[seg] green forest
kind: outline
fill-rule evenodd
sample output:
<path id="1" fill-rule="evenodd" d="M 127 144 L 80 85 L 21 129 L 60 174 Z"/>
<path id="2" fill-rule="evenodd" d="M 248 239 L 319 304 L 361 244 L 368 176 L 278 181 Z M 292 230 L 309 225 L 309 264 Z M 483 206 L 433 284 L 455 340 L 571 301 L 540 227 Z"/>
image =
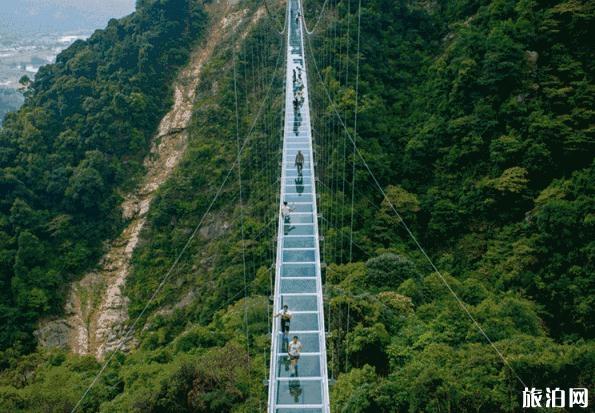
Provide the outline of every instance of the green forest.
<path id="1" fill-rule="evenodd" d="M 594 388 L 595 366 L 595 111 L 595 5 L 590 1 L 479 0 L 423 1 L 401 0 L 303 0 L 304 18 L 313 32 L 306 47 L 319 181 L 328 358 L 332 412 L 520 412 L 522 382 L 531 387 Z M 17 412 L 125 412 L 266 412 L 272 287 L 283 105 L 284 37 L 278 34 L 284 22 L 285 1 L 243 0 L 225 12 L 242 16 L 231 37 L 220 44 L 202 70 L 183 159 L 152 201 L 125 287 L 131 320 L 140 316 L 133 351 L 113 353 L 105 369 L 96 358 L 38 346 L 34 332 L 41 321 L 62 315 L 70 283 L 92 268 L 126 224 L 119 207 L 125 194 L 139 184 L 157 125 L 173 103 L 172 81 L 211 31 L 227 27 L 210 0 L 138 0 L 136 12 L 73 44 L 37 74 L 19 111 L 8 114 L 0 131 L 0 411 Z M 454 297 L 454 293 L 492 341 L 491 345 Z M 152 294 L 175 262 L 175 270 L 153 300 Z M 186 247 L 203 216 L 208 216 L 203 231 Z M 411 235 L 421 244 L 439 271 L 431 267 Z M 368 169 L 375 175 L 387 199 L 378 191 Z M 98 380 L 77 406 L 85 391 L 100 371 Z M 336 117 L 342 114 L 349 136 Z"/>
<path id="2" fill-rule="evenodd" d="M 10 349 L 18 354 L 30 352 L 36 345 L 31 333 L 38 318 L 62 311 L 64 294 L 69 281 L 96 262 L 101 253 L 103 240 L 112 238 L 122 224 L 118 207 L 121 189 L 134 184 L 135 177 L 142 172 L 142 159 L 148 151 L 148 142 L 163 114 L 171 103 L 170 83 L 177 68 L 187 60 L 190 46 L 200 38 L 206 18 L 200 7 L 189 1 L 141 1 L 137 12 L 121 20 L 111 20 L 106 29 L 95 33 L 88 41 L 78 41 L 58 56 L 55 64 L 42 67 L 26 94 L 26 101 L 22 109 L 7 116 L 0 132 L 0 177 L 2 197 L 0 201 L 0 314 L 0 348 Z"/>

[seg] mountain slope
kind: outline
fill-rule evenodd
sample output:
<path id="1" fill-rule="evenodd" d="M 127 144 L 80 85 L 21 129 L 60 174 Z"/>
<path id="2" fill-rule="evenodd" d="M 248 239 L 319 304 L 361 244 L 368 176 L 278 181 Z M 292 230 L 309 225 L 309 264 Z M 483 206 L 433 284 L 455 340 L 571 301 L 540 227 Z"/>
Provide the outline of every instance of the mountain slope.
<path id="1" fill-rule="evenodd" d="M 592 3 L 579 1 L 525 2 L 501 1 L 424 2 L 379 0 L 362 5 L 358 132 L 358 146 L 392 202 L 441 271 L 446 280 L 510 364 L 511 370 L 491 347 L 419 251 L 359 160 L 356 164 L 354 256 L 359 263 L 348 264 L 334 248 L 349 242 L 349 192 L 344 194 L 332 183 L 341 167 L 344 138 L 328 114 L 328 100 L 319 86 L 314 98 L 316 130 L 326 131 L 320 141 L 339 148 L 320 163 L 328 176 L 322 210 L 332 223 L 325 237 L 331 262 L 327 275 L 333 337 L 330 347 L 335 371 L 343 372 L 331 397 L 336 411 L 518 411 L 522 386 L 516 374 L 531 388 L 592 386 L 592 363 L 595 352 L 593 317 L 595 283 L 593 263 L 594 147 L 593 127 L 593 48 L 587 39 L 592 38 L 595 13 Z M 342 113 L 353 114 L 356 70 L 353 45 L 346 66 L 346 46 L 356 44 L 357 3 L 340 3 L 319 26 L 326 28 L 312 39 L 312 47 L 323 77 Z M 306 15 L 311 23 L 324 2 L 306 2 Z M 347 189 L 352 177 L 347 173 Z"/>
<path id="2" fill-rule="evenodd" d="M 37 75 L 22 110 L 8 116 L 0 133 L 0 173 L 3 196 L 0 205 L 0 253 L 3 257 L 0 280 L 2 317 L 0 345 L 31 349 L 34 345 L 31 332 L 38 317 L 61 313 L 68 283 L 96 262 L 103 249 L 102 242 L 115 236 L 123 224 L 119 209 L 120 190 L 133 186 L 142 172 L 142 160 L 149 150 L 149 143 L 160 118 L 171 105 L 171 83 L 177 69 L 188 60 L 189 46 L 200 36 L 206 19 L 201 7 L 190 2 L 172 0 L 168 2 L 142 1 L 137 13 L 119 21 L 113 19 L 106 29 L 95 33 L 89 40 L 77 42 L 58 56 L 56 64 L 43 67 Z"/>
<path id="3" fill-rule="evenodd" d="M 151 149 L 143 163 L 145 170 L 137 188 L 125 195 L 121 207 L 124 219 L 129 220 L 122 232 L 111 244 L 109 249 L 101 259 L 98 267 L 73 284 L 65 307 L 70 311 L 67 319 L 60 319 L 44 324 L 38 335 L 39 342 L 52 347 L 65 342 L 68 349 L 78 354 L 95 354 L 99 359 L 117 347 L 125 329 L 128 318 L 128 301 L 123 290 L 130 271 L 131 259 L 137 245 L 156 191 L 166 182 L 182 158 L 187 147 L 188 134 L 197 88 L 203 68 L 211 57 L 216 46 L 233 33 L 230 28 L 238 23 L 230 19 L 227 23 L 222 12 L 213 8 L 209 35 L 193 49 L 188 65 L 181 70 L 174 84 L 174 104 L 161 121 L 151 144 Z"/>

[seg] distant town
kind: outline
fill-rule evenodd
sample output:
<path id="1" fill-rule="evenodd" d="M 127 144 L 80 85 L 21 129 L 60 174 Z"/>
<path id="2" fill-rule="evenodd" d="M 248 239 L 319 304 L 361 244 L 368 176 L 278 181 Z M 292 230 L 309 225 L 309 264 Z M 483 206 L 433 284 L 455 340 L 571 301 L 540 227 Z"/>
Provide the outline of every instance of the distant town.
<path id="1" fill-rule="evenodd" d="M 24 75 L 32 79 L 41 66 L 54 62 L 56 56 L 64 49 L 79 39 L 86 39 L 92 32 L 76 32 L 20 36 L 0 35 L 0 125 L 6 113 L 19 108 L 23 101 L 23 97 L 19 90 L 19 81 Z"/>

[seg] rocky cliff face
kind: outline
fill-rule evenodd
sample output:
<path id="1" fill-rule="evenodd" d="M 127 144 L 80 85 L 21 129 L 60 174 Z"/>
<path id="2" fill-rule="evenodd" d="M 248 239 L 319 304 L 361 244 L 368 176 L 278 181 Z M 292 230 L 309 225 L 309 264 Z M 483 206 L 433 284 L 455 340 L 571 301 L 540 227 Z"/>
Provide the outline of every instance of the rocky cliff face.
<path id="1" fill-rule="evenodd" d="M 211 11 L 215 16 L 208 37 L 193 53 L 187 67 L 180 72 L 174 87 L 174 105 L 161 121 L 156 135 L 153 140 L 151 150 L 145 161 L 146 174 L 140 186 L 132 193 L 126 195 L 121 207 L 128 224 L 117 239 L 112 242 L 96 268 L 72 285 L 65 309 L 65 317 L 41 323 L 36 335 L 42 346 L 67 348 L 78 354 L 92 354 L 100 359 L 108 352 L 120 347 L 125 350 L 135 344 L 130 340 L 120 343 L 127 329 L 128 315 L 128 299 L 124 296 L 123 291 L 130 268 L 131 257 L 139 241 L 140 232 L 145 224 L 147 215 L 155 193 L 173 172 L 185 152 L 188 136 L 186 129 L 191 120 L 197 87 L 200 81 L 202 68 L 209 59 L 217 45 L 227 36 L 232 35 L 248 10 L 240 10 L 233 13 L 229 12 L 231 2 L 227 5 L 214 5 Z M 254 15 L 254 22 L 263 16 L 262 10 Z"/>

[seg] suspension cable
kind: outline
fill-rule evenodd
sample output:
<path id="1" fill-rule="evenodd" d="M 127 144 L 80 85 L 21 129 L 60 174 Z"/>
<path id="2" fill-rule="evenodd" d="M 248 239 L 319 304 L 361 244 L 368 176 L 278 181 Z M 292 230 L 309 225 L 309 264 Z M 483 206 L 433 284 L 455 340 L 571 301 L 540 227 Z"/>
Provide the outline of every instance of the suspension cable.
<path id="1" fill-rule="evenodd" d="M 287 25 L 287 15 L 285 23 L 281 26 L 279 20 L 278 20 L 276 16 L 273 16 L 271 12 L 270 11 L 267 0 L 263 0 L 267 15 L 272 22 L 276 25 L 280 26 L 282 30 L 278 30 L 276 27 L 275 30 L 279 35 L 283 36 L 285 32 Z"/>
<path id="2" fill-rule="evenodd" d="M 355 85 L 356 91 L 355 97 L 354 120 L 353 147 L 352 177 L 351 206 L 350 238 L 349 255 L 349 260 L 351 263 L 353 256 L 352 244 L 353 236 L 354 217 L 353 213 L 354 209 L 354 193 L 356 177 L 356 165 L 355 158 L 357 147 L 356 143 L 357 135 L 357 131 L 359 87 L 360 50 L 361 20 L 361 0 L 358 0 L 358 19 L 357 40 L 356 63 L 356 81 Z"/>
<path id="3" fill-rule="evenodd" d="M 303 26 L 306 34 L 311 35 L 315 32 L 317 27 L 320 22 L 325 10 L 328 0 L 325 0 L 322 7 L 315 24 L 312 30 L 308 30 L 305 19 L 304 12 L 303 10 L 301 11 L 302 15 Z"/>
<path id="4" fill-rule="evenodd" d="M 233 81 L 234 87 L 236 131 L 237 160 L 239 197 L 241 235 L 242 253 L 243 278 L 244 286 L 244 317 L 246 342 L 248 358 L 250 358 L 249 333 L 248 321 L 247 298 L 247 284 L 246 261 L 246 254 L 244 230 L 244 216 L 242 190 L 241 150 L 240 137 L 240 126 L 238 102 L 236 58 L 235 47 L 233 49 L 233 54 L 232 58 L 233 62 Z"/>

